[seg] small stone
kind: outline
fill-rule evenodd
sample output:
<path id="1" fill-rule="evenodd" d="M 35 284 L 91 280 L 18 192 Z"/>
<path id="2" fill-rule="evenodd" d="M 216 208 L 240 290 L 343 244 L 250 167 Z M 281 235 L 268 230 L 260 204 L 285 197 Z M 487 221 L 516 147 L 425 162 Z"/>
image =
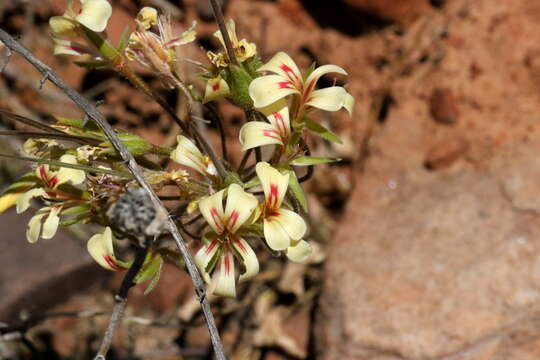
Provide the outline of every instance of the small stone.
<path id="1" fill-rule="evenodd" d="M 435 144 L 426 154 L 425 167 L 430 170 L 435 170 L 447 167 L 451 165 L 465 153 L 468 145 L 464 138 L 460 137 L 454 137 L 449 139 L 445 139 Z"/>
<path id="2" fill-rule="evenodd" d="M 429 101 L 429 106 L 431 115 L 436 122 L 443 124 L 453 124 L 457 123 L 459 112 L 458 113 L 457 101 L 451 89 L 445 88 L 435 88 L 433 91 Z"/>

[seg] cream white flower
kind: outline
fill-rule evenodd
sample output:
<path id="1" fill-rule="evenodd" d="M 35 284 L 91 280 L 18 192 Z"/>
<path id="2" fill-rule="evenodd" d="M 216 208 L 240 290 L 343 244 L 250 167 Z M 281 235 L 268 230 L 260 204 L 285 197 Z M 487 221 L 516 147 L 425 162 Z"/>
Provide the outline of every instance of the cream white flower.
<path id="1" fill-rule="evenodd" d="M 281 207 L 284 198 L 287 191 L 289 179 L 289 174 L 284 175 L 264 161 L 256 164 L 256 172 L 258 177 L 261 182 L 265 197 L 265 202 L 263 215 L 263 228 L 265 239 L 271 249 L 276 250 L 286 250 L 292 260 L 300 259 L 304 256 L 299 253 L 305 252 L 305 241 L 301 240 L 306 231 L 306 224 L 302 217 L 296 213 L 290 210 Z M 296 247 L 301 243 L 300 248 Z"/>
<path id="2" fill-rule="evenodd" d="M 267 117 L 269 123 L 257 121 L 248 122 L 242 126 L 239 135 L 239 139 L 242 146 L 242 151 L 263 145 L 276 144 L 284 146 L 286 145 L 289 139 L 291 132 L 288 107 L 287 107 L 285 102 L 278 102 L 283 107 L 273 110 Z"/>
<path id="3" fill-rule="evenodd" d="M 77 28 L 79 23 L 95 32 L 100 32 L 104 31 L 112 14 L 112 8 L 107 0 L 80 0 L 80 11 L 75 11 L 72 0 L 68 0 L 68 7 L 65 13 L 61 16 L 54 16 L 49 19 L 49 24 L 54 34 L 60 36 L 72 37 L 78 35 Z"/>
<path id="4" fill-rule="evenodd" d="M 250 83 L 249 92 L 256 108 L 263 108 L 289 95 L 297 95 L 296 111 L 293 115 L 294 120 L 306 107 L 310 107 L 328 111 L 337 111 L 343 107 L 352 115 L 354 103 L 354 98 L 342 87 L 334 86 L 318 90 L 315 90 L 316 83 L 320 77 L 328 73 L 336 73 L 346 75 L 346 71 L 340 67 L 335 65 L 324 65 L 315 69 L 305 80 L 294 61 L 285 52 L 279 52 L 267 63 L 257 70 L 272 73 L 255 79 Z"/>
<path id="5" fill-rule="evenodd" d="M 246 39 L 238 40 L 236 32 L 235 24 L 234 20 L 230 19 L 226 24 L 226 28 L 234 50 L 236 57 L 239 62 L 243 62 L 251 58 L 257 54 L 256 45 L 247 41 Z M 216 58 L 216 55 L 212 53 L 207 55 L 213 63 L 217 66 L 226 66 L 228 61 L 223 58 L 218 60 L 219 54 Z M 226 48 L 224 40 L 220 30 L 219 30 L 214 33 L 215 37 L 219 39 L 224 49 Z"/>
<path id="6" fill-rule="evenodd" d="M 195 144 L 189 139 L 182 135 L 177 136 L 177 148 L 171 152 L 170 158 L 175 162 L 195 170 L 203 175 L 216 176 L 217 171 L 214 165 L 208 157 L 202 154 Z"/>
<path id="7" fill-rule="evenodd" d="M 204 103 L 215 100 L 221 97 L 225 97 L 229 95 L 230 91 L 229 87 L 225 80 L 218 75 L 217 77 L 209 79 L 207 82 L 203 102 Z"/>
<path id="8" fill-rule="evenodd" d="M 85 179 L 85 171 L 63 167 L 56 171 L 50 170 L 49 165 L 43 164 L 36 169 L 37 177 L 41 180 L 43 187 L 30 189 L 18 197 L 16 204 L 17 213 L 22 213 L 28 209 L 33 198 L 40 197 L 55 196 L 57 187 L 67 182 L 70 182 L 75 185 L 82 183 Z M 28 224 L 27 237 L 28 241 L 32 243 L 36 242 L 40 238 L 49 239 L 53 237 L 58 229 L 59 219 L 58 213 L 62 210 L 62 205 L 47 207 L 42 208 L 31 219 Z M 60 159 L 61 162 L 72 164 L 77 164 L 76 157 L 69 154 L 65 154 Z M 47 217 L 42 225 L 42 220 Z"/>
<path id="9" fill-rule="evenodd" d="M 199 203 L 199 210 L 216 235 L 214 239 L 208 241 L 196 254 L 195 261 L 206 282 L 211 282 L 211 275 L 219 260 L 219 268 L 217 274 L 214 278 L 215 285 L 214 294 L 222 296 L 236 297 L 234 261 L 235 256 L 244 266 L 245 272 L 240 275 L 239 281 L 244 281 L 256 275 L 259 270 L 259 264 L 255 253 L 246 241 L 236 234 L 238 230 L 250 217 L 257 206 L 257 200 L 253 195 L 246 192 L 237 184 L 231 184 L 227 189 L 227 198 L 225 208 L 223 208 L 223 197 L 225 193 L 225 189 L 203 199 Z"/>
<path id="10" fill-rule="evenodd" d="M 117 259 L 114 253 L 112 230 L 107 226 L 103 233 L 96 234 L 89 239 L 87 243 L 87 250 L 96 262 L 107 270 L 116 271 L 125 269 L 129 266 Z"/>

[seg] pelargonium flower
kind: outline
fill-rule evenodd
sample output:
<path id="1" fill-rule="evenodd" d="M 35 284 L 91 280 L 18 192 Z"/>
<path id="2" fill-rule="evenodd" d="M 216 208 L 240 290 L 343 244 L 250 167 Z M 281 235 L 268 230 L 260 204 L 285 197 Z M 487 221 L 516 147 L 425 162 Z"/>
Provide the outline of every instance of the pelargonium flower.
<path id="1" fill-rule="evenodd" d="M 327 111 L 337 111 L 344 107 L 351 115 L 353 110 L 354 98 L 342 87 L 336 86 L 315 90 L 315 86 L 319 78 L 328 73 L 336 73 L 346 75 L 346 71 L 340 67 L 335 65 L 324 65 L 317 68 L 306 77 L 305 79 L 294 62 L 285 52 L 279 52 L 268 62 L 257 70 L 272 73 L 255 79 L 251 83 L 249 87 L 249 92 L 256 108 L 263 108 L 289 95 L 297 95 L 297 101 L 296 110 L 293 117 L 295 120 L 305 107 L 311 107 Z"/>
<path id="2" fill-rule="evenodd" d="M 72 0 L 68 0 L 68 4 L 66 12 L 61 16 L 54 16 L 49 19 L 49 25 L 55 35 L 69 37 L 78 36 L 77 29 L 78 24 L 81 24 L 95 32 L 100 32 L 104 31 L 112 14 L 112 8 L 107 0 L 80 0 L 80 11 L 75 11 Z"/>
<path id="3" fill-rule="evenodd" d="M 256 166 L 256 172 L 262 186 L 265 196 L 265 200 L 264 209 L 262 215 L 264 236 L 269 247 L 274 250 L 286 250 L 288 257 L 294 261 L 302 260 L 309 255 L 311 249 L 308 243 L 302 239 L 306 231 L 306 225 L 304 219 L 299 215 L 293 211 L 281 207 L 284 198 L 287 191 L 289 179 L 289 174 L 282 174 L 276 169 L 265 162 L 259 162 Z"/>
<path id="4" fill-rule="evenodd" d="M 113 242 L 114 238 L 110 227 L 106 227 L 103 233 L 99 233 L 92 236 L 87 243 L 87 250 L 94 260 L 105 269 L 113 271 L 123 270 L 129 267 L 127 264 L 117 259 L 114 253 Z"/>
<path id="5" fill-rule="evenodd" d="M 247 41 L 246 39 L 238 40 L 236 32 L 235 24 L 234 20 L 230 19 L 226 24 L 226 29 L 232 44 L 236 57 L 239 62 L 243 62 L 251 58 L 257 54 L 256 45 Z M 224 67 L 228 65 L 228 60 L 225 55 L 221 54 L 216 54 L 212 52 L 208 52 L 207 55 L 211 62 L 218 67 Z M 220 29 L 214 33 L 214 37 L 218 38 L 222 45 L 223 49 L 227 49 Z"/>
<path id="6" fill-rule="evenodd" d="M 171 158 L 175 162 L 193 169 L 205 176 L 216 176 L 217 171 L 214 165 L 211 161 L 208 156 L 203 155 L 194 143 L 190 139 L 180 134 L 177 138 L 178 145 L 175 150 L 173 150 L 170 156 Z"/>
<path id="7" fill-rule="evenodd" d="M 190 28 L 179 35 L 174 34 L 171 18 L 167 16 L 158 16 L 156 9 L 149 7 L 145 7 L 139 11 L 136 18 L 137 30 L 131 34 L 125 52 L 128 59 L 137 61 L 143 65 L 151 68 L 164 78 L 172 76 L 174 66 L 176 59 L 176 47 L 187 44 L 194 41 L 196 37 L 195 24 L 195 20 Z M 154 33 L 151 29 L 153 25 L 157 25 L 158 33 Z"/>
<path id="8" fill-rule="evenodd" d="M 280 102 L 281 107 L 271 111 L 267 118 L 269 122 L 255 121 L 248 122 L 242 126 L 239 135 L 239 139 L 242 146 L 242 151 L 263 145 L 276 144 L 284 146 L 286 145 L 291 134 L 289 114 L 289 110 L 285 102 Z"/>
<path id="9" fill-rule="evenodd" d="M 75 185 L 82 183 L 85 179 L 85 171 L 63 167 L 56 171 L 51 171 L 48 164 L 42 164 L 36 168 L 36 173 L 41 182 L 43 187 L 30 189 L 18 198 L 16 206 L 17 213 L 21 213 L 25 211 L 29 208 L 31 199 L 38 197 L 52 197 L 61 198 L 68 195 L 60 193 L 56 190 L 60 185 L 69 182 Z M 36 242 L 40 236 L 45 239 L 49 239 L 53 237 L 57 230 L 59 222 L 59 213 L 62 209 L 62 204 L 46 207 L 39 210 L 31 219 L 28 224 L 27 235 L 28 241 L 32 243 Z M 60 159 L 61 162 L 72 164 L 77 164 L 76 156 L 65 154 Z M 43 223 L 42 222 L 46 215 L 47 217 Z"/>
<path id="10" fill-rule="evenodd" d="M 219 260 L 219 268 L 214 281 L 215 285 L 214 294 L 223 296 L 236 297 L 234 258 L 236 257 L 244 266 L 245 272 L 238 277 L 240 282 L 251 278 L 259 272 L 259 264 L 255 253 L 246 241 L 239 236 L 237 232 L 251 216 L 258 203 L 256 197 L 246 192 L 237 184 L 231 184 L 227 189 L 227 196 L 225 208 L 223 208 L 223 197 L 225 193 L 225 189 L 203 199 L 199 203 L 199 210 L 212 229 L 214 233 L 206 237 L 206 243 L 196 254 L 195 261 L 205 280 L 210 283 L 211 275 Z"/>
<path id="11" fill-rule="evenodd" d="M 216 77 L 208 79 L 205 89 L 205 95 L 204 93 L 203 104 L 217 99 L 229 95 L 230 91 L 229 87 L 226 81 L 218 74 Z"/>

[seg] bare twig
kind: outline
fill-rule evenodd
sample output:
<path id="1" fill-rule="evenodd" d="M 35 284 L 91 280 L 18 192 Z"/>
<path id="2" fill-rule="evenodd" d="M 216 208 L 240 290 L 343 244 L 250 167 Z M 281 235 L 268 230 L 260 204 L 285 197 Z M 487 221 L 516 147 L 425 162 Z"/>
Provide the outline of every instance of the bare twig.
<path id="1" fill-rule="evenodd" d="M 223 124 L 223 120 L 213 104 L 206 103 L 205 107 L 208 111 L 220 134 L 221 148 L 223 158 L 228 164 L 229 160 L 227 146 L 225 130 Z"/>
<path id="2" fill-rule="evenodd" d="M 141 187 L 148 193 L 157 212 L 158 213 L 167 213 L 165 208 L 149 184 L 147 183 L 141 170 L 138 166 L 133 156 L 122 143 L 111 126 L 93 104 L 91 103 L 63 81 L 57 75 L 53 70 L 38 59 L 28 50 L 20 44 L 4 30 L 0 29 L 0 39 L 7 47 L 21 55 L 30 63 L 43 74 L 47 74 L 51 82 L 58 87 L 74 102 L 94 121 L 101 127 L 113 146 L 118 152 Z M 206 297 L 205 287 L 202 279 L 187 247 L 180 233 L 173 220 L 167 217 L 166 224 L 168 230 L 175 240 L 176 244 L 180 251 L 184 260 L 202 308 L 208 327 L 217 360 L 222 360 L 226 359 L 217 327 L 208 301 Z"/>
<path id="3" fill-rule="evenodd" d="M 226 50 L 229 60 L 231 64 L 238 65 L 238 61 L 235 54 L 234 48 L 231 41 L 225 24 L 223 15 L 220 4 L 217 0 L 210 0 L 215 19 L 217 23 L 223 38 L 225 44 Z"/>
<path id="4" fill-rule="evenodd" d="M 115 302 L 107 330 L 106 330 L 97 354 L 94 360 L 105 360 L 105 357 L 110 347 L 116 329 L 121 321 L 127 302 L 128 294 L 131 287 L 135 285 L 134 279 L 142 267 L 148 251 L 148 245 L 149 241 L 146 241 L 146 246 L 144 247 L 137 246 L 135 258 L 131 266 L 124 277 L 115 299 Z"/>

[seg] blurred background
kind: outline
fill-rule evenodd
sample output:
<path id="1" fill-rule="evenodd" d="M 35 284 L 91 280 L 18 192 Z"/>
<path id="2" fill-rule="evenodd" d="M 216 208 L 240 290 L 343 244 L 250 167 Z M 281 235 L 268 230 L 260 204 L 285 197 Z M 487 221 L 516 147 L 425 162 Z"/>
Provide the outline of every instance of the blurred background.
<path id="1" fill-rule="evenodd" d="M 540 36 L 540 2 L 525 0 L 503 1 L 477 0 L 231 0 L 223 2 L 226 17 L 235 19 L 239 36 L 255 43 L 264 62 L 278 51 L 286 51 L 304 69 L 312 63 L 340 65 L 350 75 L 337 81 L 356 97 L 355 113 L 321 113 L 318 120 L 344 139 L 342 146 L 311 139 L 314 155 L 342 157 L 342 163 L 318 166 L 314 177 L 305 184 L 309 202 L 309 239 L 316 250 L 308 265 L 292 264 L 266 255 L 260 275 L 252 283 L 243 285 L 238 300 L 212 299 L 213 306 L 230 359 L 418 360 L 535 359 L 540 358 Z M 66 232 L 31 246 L 24 238 L 28 218 L 8 212 L 0 216 L 0 325 L 38 322 L 21 341 L 0 340 L 0 359 L 91 359 L 107 323 L 113 294 L 122 277 L 100 270 L 85 252 L 86 230 Z M 73 64 L 70 58 L 53 56 L 48 27 L 49 17 L 63 13 L 65 0 L 0 0 L 0 27 L 18 36 L 24 44 L 89 99 L 104 102 L 99 108 L 113 125 L 139 134 L 157 144 L 173 146 L 179 130 L 160 108 L 111 71 L 86 70 Z M 143 296 L 144 287 L 132 289 L 125 320 L 108 359 L 212 359 L 210 341 L 188 276 L 172 264 L 167 264 L 161 280 L 151 295 Z M 40 88 L 40 74 L 15 55 L 0 76 L 0 109 L 48 122 L 52 115 L 82 117 L 77 108 L 49 82 Z M 154 6 L 172 15 L 179 32 L 197 22 L 198 41 L 182 48 L 182 57 L 205 62 L 205 50 L 218 49 L 211 9 L 205 0 L 111 0 L 114 10 L 107 32 L 115 42 L 142 6 Z M 224 101 L 216 105 L 225 116 L 228 140 L 235 144 L 243 120 L 243 112 Z M 27 170 L 29 164 L 0 160 L 1 189 Z M 141 68 L 140 73 L 182 113 L 184 106 L 177 93 L 165 90 L 155 75 Z M 20 153 L 21 141 L 0 137 L 1 153 Z M 180 64 L 189 80 L 203 90 L 192 63 Z M 205 132 L 216 145 L 220 135 L 209 126 Z M 320 81 L 325 87 L 336 80 L 329 76 Z M 16 125 L 3 120 L 2 129 L 14 129 Z M 232 155 L 237 162 L 241 153 L 237 146 Z"/>

